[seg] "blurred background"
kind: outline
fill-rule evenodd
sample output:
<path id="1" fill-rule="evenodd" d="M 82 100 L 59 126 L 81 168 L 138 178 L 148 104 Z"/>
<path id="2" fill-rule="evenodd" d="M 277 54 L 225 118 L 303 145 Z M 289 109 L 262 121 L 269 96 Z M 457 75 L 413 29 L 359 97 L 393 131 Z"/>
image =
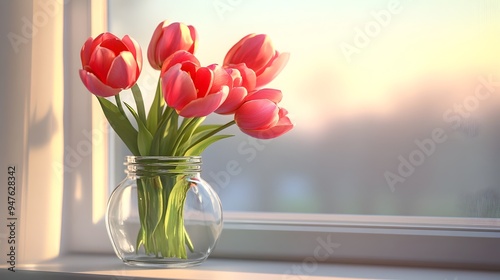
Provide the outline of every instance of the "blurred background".
<path id="1" fill-rule="evenodd" d="M 236 136 L 212 145 L 203 155 L 203 176 L 219 194 L 226 211 L 464 217 L 500 217 L 500 51 L 500 1 L 411 1 L 373 0 L 369 1 L 221 0 L 207 1 L 109 0 L 109 31 L 121 37 L 127 34 L 139 41 L 145 55 L 154 28 L 163 20 L 179 21 L 196 27 L 199 37 L 197 56 L 203 65 L 222 62 L 227 50 L 242 37 L 250 33 L 265 33 L 270 35 L 278 51 L 291 53 L 290 61 L 280 75 L 268 87 L 282 89 L 284 96 L 281 105 L 289 111 L 296 128 L 283 136 L 269 141 L 252 139 L 233 127 L 228 131 Z M 146 62 L 139 83 L 148 103 L 152 99 L 158 75 Z M 114 183 L 123 178 L 122 160 L 128 152 L 114 137 L 112 154 L 115 161 Z M 209 122 L 224 123 L 230 120 L 230 116 L 210 116 Z M 131 95 L 124 92 L 121 100 L 132 101 Z"/>
<path id="2" fill-rule="evenodd" d="M 0 166 L 0 182 L 8 182 L 8 168 L 15 166 L 16 193 L 12 196 L 4 183 L 1 197 L 15 197 L 16 238 L 20 245 L 15 250 L 20 263 L 34 263 L 56 257 L 67 252 L 112 253 L 104 222 L 104 214 L 109 193 L 124 176 L 123 159 L 129 153 L 107 128 L 107 123 L 95 99 L 82 84 L 78 74 L 81 47 L 86 38 L 108 30 L 121 37 L 128 34 L 140 43 L 145 54 L 154 29 L 162 20 L 179 21 L 195 26 L 199 35 L 199 47 L 196 54 L 203 65 L 221 62 L 231 46 L 248 33 L 269 33 L 277 50 L 291 53 L 290 61 L 283 71 L 269 86 L 284 91 L 281 105 L 289 111 L 296 128 L 275 140 L 257 140 L 247 136 L 234 127 L 227 131 L 235 136 L 212 145 L 203 155 L 203 176 L 219 194 L 227 216 L 259 218 L 255 213 L 288 213 L 287 217 L 314 219 L 319 215 L 301 215 L 297 213 L 368 215 L 372 222 L 389 218 L 405 220 L 410 216 L 497 218 L 493 219 L 458 219 L 458 224 L 496 223 L 500 215 L 500 44 L 500 2 L 495 0 L 439 0 L 431 2 L 402 0 L 339 1 L 329 0 L 208 0 L 163 1 L 101 0 L 12 0 L 0 2 L 0 59 L 8 66 L 1 68 L 0 121 Z M 147 103 L 151 102 L 159 73 L 145 64 L 139 82 Z M 10 250 L 8 227 L 0 228 L 0 251 Z M 6 221 L 9 203 L 0 199 L 0 220 Z M 212 115 L 207 122 L 226 123 L 231 117 Z M 357 218 L 325 215 L 322 221 Z M 121 94 L 123 101 L 132 102 L 130 91 Z M 437 219 L 436 223 L 447 222 L 454 219 Z"/>

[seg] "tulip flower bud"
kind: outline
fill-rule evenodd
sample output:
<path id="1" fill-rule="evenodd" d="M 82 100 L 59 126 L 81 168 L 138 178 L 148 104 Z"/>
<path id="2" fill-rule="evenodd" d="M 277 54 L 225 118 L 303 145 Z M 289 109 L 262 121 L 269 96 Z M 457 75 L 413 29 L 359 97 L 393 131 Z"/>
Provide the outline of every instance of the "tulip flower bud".
<path id="1" fill-rule="evenodd" d="M 114 35 L 106 32 L 96 37 L 95 39 L 91 38 L 87 39 L 81 50 L 81 54 L 82 68 L 79 73 L 82 81 L 89 91 L 97 96 L 106 97 L 113 96 L 119 93 L 121 90 L 130 88 L 136 83 L 142 69 L 142 55 L 140 47 L 136 41 L 127 35 L 120 39 Z"/>
<path id="2" fill-rule="evenodd" d="M 194 56 L 191 57 L 181 54 L 184 60 L 171 66 L 162 68 L 161 77 L 162 92 L 167 105 L 175 109 L 180 116 L 187 117 L 201 117 L 206 116 L 213 112 L 224 102 L 228 95 L 229 90 L 230 76 L 225 70 L 215 65 L 211 65 L 207 67 L 200 67 L 197 60 Z"/>
<path id="3" fill-rule="evenodd" d="M 197 36 L 196 30 L 193 26 L 189 26 L 179 22 L 175 22 L 168 25 L 166 20 L 158 25 L 153 34 L 148 47 L 148 59 L 151 66 L 155 69 L 160 70 L 162 67 L 164 61 L 171 55 L 180 50 L 184 50 L 194 54 L 196 48 Z"/>
<path id="4" fill-rule="evenodd" d="M 275 49 L 269 36 L 265 34 L 249 34 L 236 43 L 228 52 L 225 57 L 223 65 L 225 67 L 232 67 L 235 65 L 243 63 L 255 72 L 256 76 L 256 87 L 260 88 L 273 80 L 278 75 L 288 62 L 289 57 L 289 53 L 280 53 Z"/>
<path id="5" fill-rule="evenodd" d="M 277 104 L 281 99 L 281 91 L 274 89 L 261 89 L 250 95 L 245 98 L 245 101 L 235 112 L 234 118 L 237 125 L 241 131 L 255 138 L 266 139 L 275 138 L 285 133 L 293 128 L 293 125 L 287 115 L 288 113 L 284 108 L 280 108 Z"/>

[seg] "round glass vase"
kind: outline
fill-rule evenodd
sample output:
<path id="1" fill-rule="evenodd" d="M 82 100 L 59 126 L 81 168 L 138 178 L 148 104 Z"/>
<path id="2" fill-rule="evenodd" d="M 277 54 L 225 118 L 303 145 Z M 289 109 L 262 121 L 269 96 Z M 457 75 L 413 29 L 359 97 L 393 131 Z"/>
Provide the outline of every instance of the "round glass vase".
<path id="1" fill-rule="evenodd" d="M 222 230 L 223 221 L 221 204 L 219 198 L 211 186 L 200 177 L 201 167 L 201 157 L 197 156 L 181 157 L 157 156 L 127 156 L 125 163 L 127 177 L 115 188 L 109 199 L 106 214 L 106 222 L 107 230 L 116 254 L 124 263 L 134 266 L 143 266 L 169 268 L 185 267 L 199 264 L 205 260 L 213 250 Z"/>

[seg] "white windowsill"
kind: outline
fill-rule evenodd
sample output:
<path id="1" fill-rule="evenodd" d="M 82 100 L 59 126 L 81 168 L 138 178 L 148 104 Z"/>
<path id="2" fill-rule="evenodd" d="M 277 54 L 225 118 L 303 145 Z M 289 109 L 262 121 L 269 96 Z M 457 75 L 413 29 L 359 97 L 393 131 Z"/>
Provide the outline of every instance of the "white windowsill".
<path id="1" fill-rule="evenodd" d="M 326 279 L 418 279 L 461 280 L 469 279 L 473 280 L 500 279 L 500 272 L 428 268 L 401 267 L 358 265 L 336 264 L 318 264 L 295 262 L 283 262 L 248 260 L 239 260 L 210 258 L 200 266 L 183 269 L 147 269 L 126 266 L 113 255 L 88 255 L 78 254 L 61 257 L 57 259 L 38 264 L 29 265 L 25 264 L 17 266 L 15 273 L 8 271 L 6 267 L 2 265 L 0 272 L 0 279 L 120 279 L 128 280 L 137 279 L 253 279 L 263 280 L 278 279 L 309 279 L 313 280 Z"/>

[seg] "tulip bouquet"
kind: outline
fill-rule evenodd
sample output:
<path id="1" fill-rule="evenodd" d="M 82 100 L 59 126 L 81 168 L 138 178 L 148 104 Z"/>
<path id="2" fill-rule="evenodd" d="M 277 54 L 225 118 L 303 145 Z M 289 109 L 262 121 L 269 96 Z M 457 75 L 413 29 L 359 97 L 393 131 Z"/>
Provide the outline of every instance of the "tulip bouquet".
<path id="1" fill-rule="evenodd" d="M 150 107 L 146 113 L 143 96 L 137 83 L 143 64 L 143 58 L 139 44 L 128 35 L 120 38 L 108 32 L 87 40 L 81 50 L 82 69 L 78 70 L 82 81 L 88 90 L 96 96 L 108 121 L 111 126 L 133 155 L 140 156 L 199 156 L 210 144 L 233 135 L 218 134 L 223 130 L 235 124 L 245 133 L 253 137 L 264 139 L 277 137 L 292 129 L 293 125 L 287 115 L 287 111 L 278 105 L 282 98 L 282 94 L 280 90 L 263 87 L 278 75 L 286 64 L 289 57 L 289 53 L 279 53 L 273 46 L 269 36 L 262 34 L 250 34 L 244 37 L 229 49 L 221 65 L 217 64 L 202 66 L 194 54 L 198 44 L 197 32 L 194 27 L 181 23 L 170 23 L 160 22 L 153 34 L 147 52 L 147 59 L 153 68 L 160 71 L 157 88 Z M 184 250 L 157 248 L 158 244 L 165 244 L 154 230 L 158 225 L 148 227 L 145 214 L 140 212 L 141 222 L 141 229 L 137 239 L 137 248 L 144 246 L 146 252 L 157 256 L 185 258 L 186 254 Z M 171 190 L 162 196 L 162 205 L 166 205 L 168 216 L 161 219 L 165 225 L 160 225 L 166 233 L 183 227 L 180 203 L 185 199 L 185 192 Z M 203 124 L 206 116 L 213 113 L 232 116 L 227 123 L 219 125 Z M 126 89 L 131 89 L 136 108 L 120 100 L 120 92 Z M 189 244 L 189 236 L 179 236 L 178 244 Z M 143 192 L 148 192 L 149 187 L 142 183 Z M 149 205 L 141 205 L 139 209 L 148 209 Z M 126 115 L 125 107 L 130 114 L 130 118 Z M 150 242 L 152 236 L 158 240 Z"/>

